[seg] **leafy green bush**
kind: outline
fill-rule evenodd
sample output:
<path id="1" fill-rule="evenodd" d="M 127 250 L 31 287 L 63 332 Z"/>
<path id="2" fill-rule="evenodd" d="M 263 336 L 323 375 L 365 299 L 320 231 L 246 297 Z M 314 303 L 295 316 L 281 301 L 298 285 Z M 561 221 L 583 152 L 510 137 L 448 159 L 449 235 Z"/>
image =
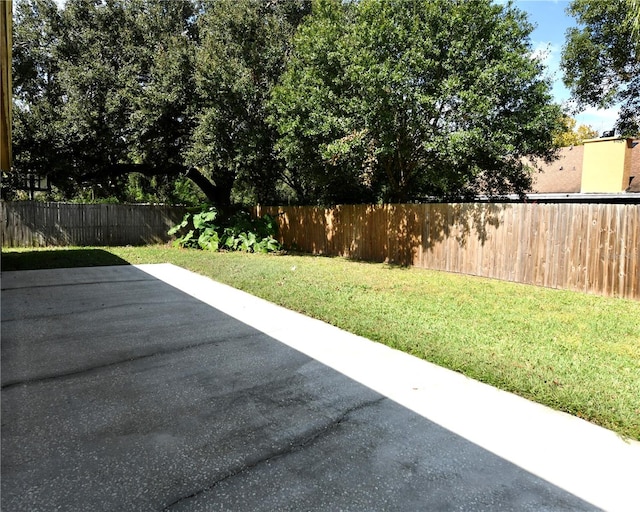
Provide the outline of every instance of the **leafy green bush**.
<path id="1" fill-rule="evenodd" d="M 184 233 L 174 241 L 174 245 L 187 248 L 196 248 L 215 251 L 224 250 L 265 253 L 278 251 L 281 247 L 275 236 L 277 232 L 277 225 L 273 217 L 266 215 L 261 218 L 253 218 L 249 213 L 242 211 L 236 213 L 226 218 L 220 216 L 218 210 L 214 207 L 209 207 L 196 214 L 186 213 L 182 221 L 168 231 L 169 236 Z"/>

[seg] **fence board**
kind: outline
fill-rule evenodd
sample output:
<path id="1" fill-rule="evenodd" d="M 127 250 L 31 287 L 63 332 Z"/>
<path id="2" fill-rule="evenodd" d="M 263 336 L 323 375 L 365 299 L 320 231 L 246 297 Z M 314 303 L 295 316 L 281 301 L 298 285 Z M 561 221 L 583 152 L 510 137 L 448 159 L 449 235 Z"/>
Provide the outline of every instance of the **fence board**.
<path id="1" fill-rule="evenodd" d="M 640 297 L 640 271 L 638 263 L 640 259 L 640 215 L 627 215 L 628 229 L 627 234 L 628 246 L 630 250 L 628 261 L 628 268 L 625 283 L 626 283 L 624 296 L 631 297 Z"/>
<path id="2" fill-rule="evenodd" d="M 640 299 L 640 205 L 610 204 L 524 204 L 433 204 L 411 205 L 360 205 L 340 206 L 327 209 L 315 207 L 257 207 L 255 214 L 269 213 L 277 217 L 280 229 L 279 237 L 284 246 L 294 246 L 306 252 L 404 264 L 418 267 L 477 275 L 530 284 L 629 298 Z"/>
<path id="3" fill-rule="evenodd" d="M 136 245 L 169 241 L 167 231 L 171 226 L 180 221 L 185 212 L 185 208 L 156 205 L 86 204 L 26 202 L 2 202 L 1 204 L 2 224 L 2 247 L 120 245 Z"/>

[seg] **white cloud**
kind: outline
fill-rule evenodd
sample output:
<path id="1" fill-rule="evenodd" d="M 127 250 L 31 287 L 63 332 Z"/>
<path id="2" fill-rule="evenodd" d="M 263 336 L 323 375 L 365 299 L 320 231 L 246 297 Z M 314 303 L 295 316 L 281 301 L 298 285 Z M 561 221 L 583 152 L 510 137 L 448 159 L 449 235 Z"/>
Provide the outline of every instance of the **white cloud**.
<path id="1" fill-rule="evenodd" d="M 589 125 L 600 133 L 613 129 L 614 125 L 618 118 L 620 107 L 618 106 L 605 109 L 599 109 L 592 107 L 587 108 L 582 112 L 574 116 L 578 125 L 583 124 Z"/>
<path id="2" fill-rule="evenodd" d="M 553 45 L 552 43 L 548 42 L 535 42 L 533 46 L 532 57 L 536 59 L 540 59 L 544 65 L 548 68 L 551 66 L 555 67 L 555 63 L 559 62 L 558 57 L 560 49 L 557 45 Z"/>

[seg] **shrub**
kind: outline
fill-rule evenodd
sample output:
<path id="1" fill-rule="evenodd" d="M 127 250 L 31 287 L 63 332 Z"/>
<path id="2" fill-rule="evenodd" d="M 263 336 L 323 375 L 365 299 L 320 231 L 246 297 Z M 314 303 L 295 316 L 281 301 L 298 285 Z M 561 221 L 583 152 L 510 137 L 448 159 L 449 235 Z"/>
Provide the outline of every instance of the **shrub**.
<path id="1" fill-rule="evenodd" d="M 260 218 L 253 218 L 248 212 L 240 211 L 226 218 L 220 216 L 218 210 L 214 207 L 207 207 L 197 214 L 186 213 L 182 221 L 168 231 L 169 236 L 184 233 L 174 241 L 174 245 L 187 248 L 195 248 L 214 251 L 225 250 L 266 253 L 280 250 L 281 246 L 275 238 L 277 231 L 277 225 L 274 218 L 268 214 Z"/>

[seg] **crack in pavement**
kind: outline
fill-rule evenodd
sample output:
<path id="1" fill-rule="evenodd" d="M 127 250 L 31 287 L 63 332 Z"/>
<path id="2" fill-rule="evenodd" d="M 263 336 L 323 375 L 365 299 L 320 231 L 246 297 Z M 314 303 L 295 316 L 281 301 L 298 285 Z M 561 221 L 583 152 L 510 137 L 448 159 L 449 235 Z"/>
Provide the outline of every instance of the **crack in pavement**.
<path id="1" fill-rule="evenodd" d="M 169 300 L 164 300 L 155 302 L 147 301 L 139 301 L 106 305 L 106 303 L 98 306 L 92 306 L 88 308 L 74 310 L 66 312 L 60 312 L 54 311 L 50 313 L 44 313 L 30 316 L 27 314 L 23 316 L 11 318 L 2 318 L 2 324 L 8 324 L 14 322 L 22 322 L 28 320 L 38 320 L 52 318 L 74 317 L 82 314 L 94 312 L 101 312 L 120 309 L 127 309 L 138 306 L 140 310 L 147 306 L 159 306 L 182 304 L 189 305 L 193 305 L 194 301 L 190 298 L 185 299 Z"/>
<path id="2" fill-rule="evenodd" d="M 128 358 L 90 367 L 52 375 L 46 375 L 39 377 L 29 379 L 15 380 L 10 380 L 0 386 L 0 390 L 5 391 L 23 385 L 29 385 L 75 377 L 80 375 L 93 373 L 116 366 L 150 358 L 174 354 L 207 346 L 212 346 L 238 340 L 246 339 L 263 334 L 261 333 L 252 332 L 245 335 L 230 337 L 226 337 L 222 340 L 207 341 L 199 343 L 183 346 L 168 350 L 160 351 L 149 354 L 143 354 Z"/>
<path id="3" fill-rule="evenodd" d="M 19 290 L 24 290 L 42 288 L 68 287 L 93 285 L 100 284 L 121 283 L 152 282 L 154 279 L 146 278 L 140 278 L 138 279 L 115 280 L 111 281 L 86 281 L 71 283 L 62 283 L 50 284 L 36 285 L 36 284 L 24 286 L 13 286 L 1 287 L 0 291 Z"/>
<path id="4" fill-rule="evenodd" d="M 374 400 L 367 401 L 354 406 L 344 411 L 336 418 L 332 419 L 327 423 L 318 428 L 298 441 L 295 440 L 288 445 L 253 461 L 246 463 L 222 476 L 209 485 L 190 494 L 179 498 L 162 508 L 162 512 L 168 511 L 177 505 L 184 502 L 195 498 L 209 491 L 218 485 L 232 478 L 243 474 L 271 461 L 284 457 L 302 450 L 322 437 L 328 434 L 334 430 L 347 419 L 348 416 L 355 412 L 366 408 L 375 406 L 389 398 L 383 396 Z"/>

